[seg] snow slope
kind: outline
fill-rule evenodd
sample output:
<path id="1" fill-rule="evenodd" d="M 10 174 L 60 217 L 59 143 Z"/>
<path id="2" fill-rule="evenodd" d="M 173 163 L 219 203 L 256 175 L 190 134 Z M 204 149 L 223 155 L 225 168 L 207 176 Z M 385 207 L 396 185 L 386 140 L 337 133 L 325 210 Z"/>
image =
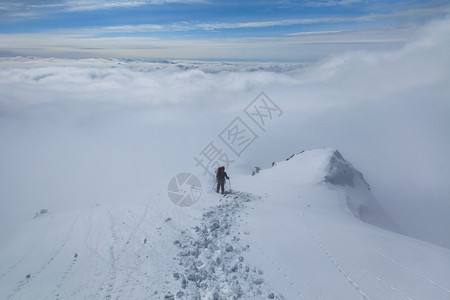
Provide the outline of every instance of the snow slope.
<path id="1" fill-rule="evenodd" d="M 265 271 L 265 277 L 275 290 L 279 291 L 288 299 L 450 299 L 450 250 L 429 244 L 373 226 L 355 218 L 355 214 L 364 220 L 385 226 L 393 226 L 378 205 L 370 195 L 362 175 L 345 162 L 340 154 L 331 148 L 304 152 L 268 170 L 262 171 L 258 176 L 234 179 L 233 184 L 239 188 L 265 197 L 251 209 L 247 218 L 248 242 L 251 246 L 246 256 L 251 264 L 257 265 Z"/>
<path id="2" fill-rule="evenodd" d="M 165 279 L 170 273 L 165 262 L 172 253 L 169 241 L 173 232 L 158 210 L 151 209 L 147 206 L 134 206 L 129 205 L 122 207 L 94 207 L 81 211 L 58 215 L 41 215 L 25 226 L 5 245 L 1 246 L 0 299 L 107 299 L 121 296 L 133 299 L 142 298 L 146 295 L 152 295 L 164 286 Z"/>
<path id="3" fill-rule="evenodd" d="M 0 299 L 268 299 L 450 299 L 450 251 L 378 227 L 395 227 L 373 198 L 363 177 L 334 149 L 321 149 L 302 153 L 254 176 L 232 176 L 233 189 L 241 191 L 225 196 L 205 192 L 200 201 L 190 208 L 175 207 L 165 195 L 155 194 L 145 203 L 126 203 L 115 206 L 95 206 L 65 214 L 41 214 L 18 230 L 3 238 L 0 247 Z"/>

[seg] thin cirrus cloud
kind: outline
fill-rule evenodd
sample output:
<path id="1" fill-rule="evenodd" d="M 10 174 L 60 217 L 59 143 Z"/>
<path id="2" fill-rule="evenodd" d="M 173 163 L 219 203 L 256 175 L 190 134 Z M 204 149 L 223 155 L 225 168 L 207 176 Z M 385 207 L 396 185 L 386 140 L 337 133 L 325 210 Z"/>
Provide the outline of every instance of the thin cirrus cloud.
<path id="1" fill-rule="evenodd" d="M 386 16 L 380 15 L 370 15 L 368 16 L 350 18 L 312 18 L 290 19 L 285 20 L 263 21 L 255 22 L 217 23 L 211 22 L 207 23 L 191 22 L 183 22 L 165 25 L 148 24 L 117 26 L 104 27 L 104 28 L 99 29 L 108 32 L 136 32 L 159 31 L 181 31 L 204 30 L 236 29 L 249 28 L 262 28 L 282 26 L 287 26 L 307 24 L 319 24 L 349 22 L 357 22 L 374 20 Z"/>
<path id="2" fill-rule="evenodd" d="M 317 1 L 310 1 L 306 3 L 307 6 L 320 7 L 326 7 L 343 6 L 347 6 L 362 2 L 362 0 L 321 0 Z"/>
<path id="3" fill-rule="evenodd" d="M 199 0 L 144 0 L 128 1 L 124 0 L 114 1 L 77 0 L 75 1 L 62 1 L 52 0 L 35 2 L 37 1 L 15 1 L 15 2 L 0 0 L 0 15 L 4 22 L 13 22 L 22 20 L 33 19 L 46 18 L 60 14 L 70 12 L 77 13 L 93 11 L 98 11 L 114 9 L 118 9 L 137 8 L 142 6 L 172 4 L 193 4 L 204 3 L 207 1 Z"/>
<path id="4" fill-rule="evenodd" d="M 207 26 L 192 26 L 196 28 L 248 28 L 305 24 L 337 22 L 370 22 L 380 18 L 405 16 L 418 17 L 430 14 L 442 13 L 447 5 L 439 0 L 428 1 L 423 4 L 409 1 L 406 5 L 401 1 L 390 7 L 386 6 L 378 9 L 373 9 L 362 1 L 316 1 L 306 2 L 284 1 L 273 3 L 253 3 L 246 1 L 237 3 L 223 4 L 219 2 L 204 0 L 173 0 L 97 1 L 88 0 L 62 1 L 53 0 L 36 2 L 32 1 L 19 1 L 13 2 L 0 0 L 0 13 L 4 22 L 15 21 L 29 17 L 40 18 L 51 18 L 64 13 L 79 13 L 97 11 L 112 10 L 127 13 L 123 10 L 132 9 L 138 10 L 144 7 L 171 5 L 177 10 L 171 12 L 179 19 L 179 23 L 191 21 L 188 13 L 184 13 L 186 6 L 179 6 L 188 4 L 195 9 L 199 8 L 204 12 L 203 17 L 210 15 L 214 19 L 220 20 L 226 17 L 234 17 L 220 11 L 234 6 L 237 11 L 243 7 L 250 10 L 245 13 L 238 13 L 240 21 L 231 23 L 223 22 L 206 22 Z M 333 9 L 341 6 L 348 8 L 350 13 L 340 17 L 340 11 L 326 11 L 326 7 Z M 292 7 L 300 16 L 305 8 L 309 14 L 313 18 L 292 18 Z M 263 21 L 246 22 L 241 20 L 250 19 L 259 15 L 263 16 Z M 272 10 L 278 13 L 264 13 Z M 367 13 L 371 11 L 377 13 Z"/>
<path id="5" fill-rule="evenodd" d="M 148 5 L 180 4 L 191 4 L 204 3 L 207 1 L 197 0 L 146 0 L 142 1 L 68 1 L 66 4 L 66 11 L 73 11 L 77 12 L 82 11 L 101 10 L 115 8 L 126 8 L 143 6 Z"/>

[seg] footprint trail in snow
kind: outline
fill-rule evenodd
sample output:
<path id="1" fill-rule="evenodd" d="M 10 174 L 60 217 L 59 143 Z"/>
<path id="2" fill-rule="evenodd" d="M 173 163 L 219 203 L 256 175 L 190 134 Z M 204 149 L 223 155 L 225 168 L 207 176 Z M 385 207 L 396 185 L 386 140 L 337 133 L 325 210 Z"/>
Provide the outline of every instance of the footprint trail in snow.
<path id="1" fill-rule="evenodd" d="M 249 202 L 257 198 L 253 195 L 239 192 L 234 194 L 223 196 L 219 205 L 207 208 L 203 214 L 199 225 L 186 231 L 182 231 L 180 239 L 174 241 L 174 245 L 178 247 L 179 251 L 176 258 L 184 271 L 173 273 L 174 280 L 179 281 L 180 289 L 166 295 L 166 299 L 224 299 L 251 298 L 282 299 L 283 297 L 274 293 L 263 277 L 263 271 L 254 266 L 248 265 L 245 260 L 243 254 L 251 247 L 242 241 L 240 228 L 241 214 Z"/>

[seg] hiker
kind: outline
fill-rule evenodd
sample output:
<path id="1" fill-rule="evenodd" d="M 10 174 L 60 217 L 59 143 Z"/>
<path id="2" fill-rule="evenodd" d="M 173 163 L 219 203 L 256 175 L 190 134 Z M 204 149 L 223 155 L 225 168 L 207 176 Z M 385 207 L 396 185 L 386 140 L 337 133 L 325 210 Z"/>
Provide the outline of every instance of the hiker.
<path id="1" fill-rule="evenodd" d="M 221 193 L 224 194 L 224 187 L 226 179 L 230 179 L 225 171 L 225 168 L 226 167 L 222 166 L 218 168 L 216 173 L 217 185 L 217 193 L 219 193 L 219 189 L 221 188 Z"/>

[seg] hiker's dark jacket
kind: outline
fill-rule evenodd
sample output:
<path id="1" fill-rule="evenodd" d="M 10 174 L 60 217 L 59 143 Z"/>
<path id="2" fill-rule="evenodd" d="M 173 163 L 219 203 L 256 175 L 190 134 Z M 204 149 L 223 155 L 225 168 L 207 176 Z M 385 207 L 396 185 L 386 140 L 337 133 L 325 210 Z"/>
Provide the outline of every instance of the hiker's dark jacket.
<path id="1" fill-rule="evenodd" d="M 229 178 L 226 172 L 221 170 L 218 170 L 216 176 L 218 182 L 220 183 L 224 183 L 225 181 L 225 179 L 229 179 Z"/>

